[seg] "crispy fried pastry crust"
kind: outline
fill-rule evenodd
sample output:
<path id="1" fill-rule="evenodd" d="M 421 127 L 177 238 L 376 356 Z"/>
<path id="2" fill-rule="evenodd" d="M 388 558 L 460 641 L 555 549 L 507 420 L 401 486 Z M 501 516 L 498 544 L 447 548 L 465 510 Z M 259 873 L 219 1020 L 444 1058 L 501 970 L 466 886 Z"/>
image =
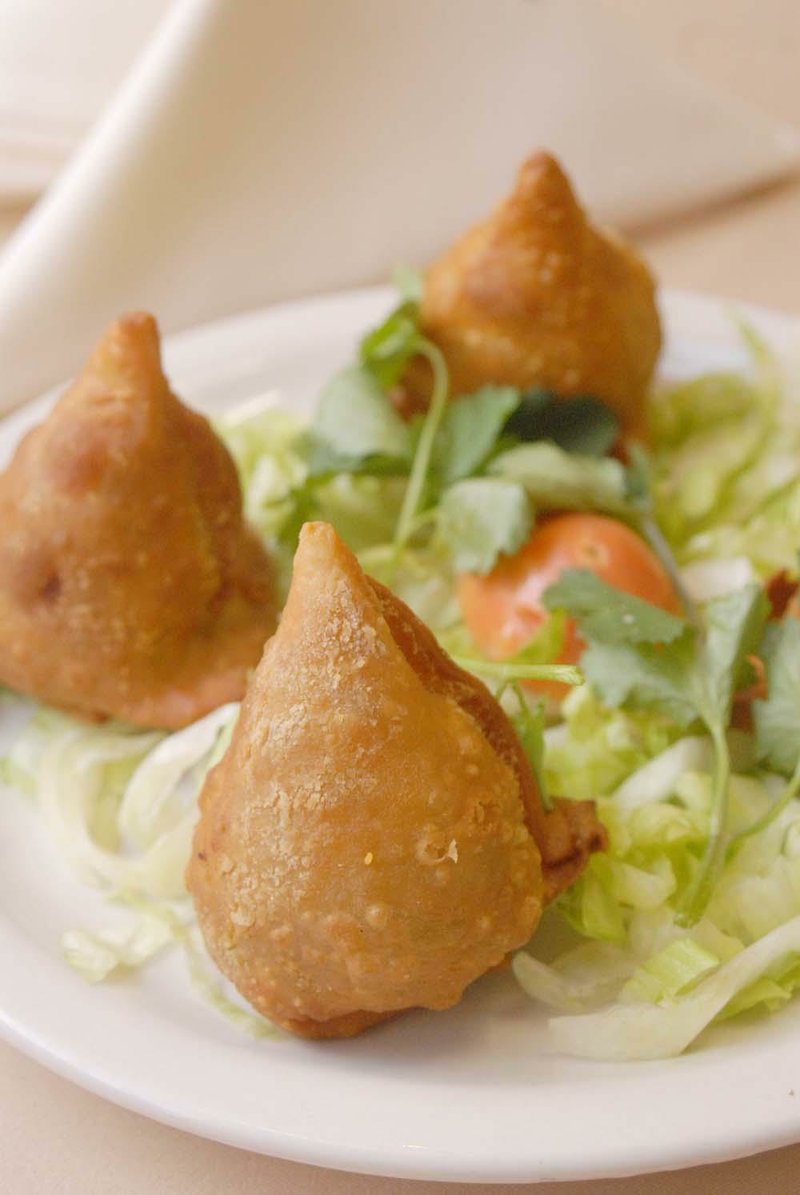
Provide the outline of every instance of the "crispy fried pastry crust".
<path id="1" fill-rule="evenodd" d="M 534 833 L 557 852 L 560 881 L 568 858 L 585 860 L 589 847 L 566 834 L 556 842 L 551 815 L 544 816 L 519 743 L 503 712 L 483 685 L 450 662 L 423 624 L 384 587 L 366 577 L 330 526 L 309 523 L 302 532 L 289 599 L 280 625 L 253 677 L 230 748 L 206 781 L 187 879 L 208 948 L 222 970 L 254 1007 L 293 1033 L 314 1038 L 349 1036 L 410 1006 L 445 1008 L 457 1002 L 466 986 L 527 940 L 539 920 L 545 889 L 555 892 L 552 870 L 543 875 Z M 558 815 L 561 832 L 570 817 Z"/>
<path id="2" fill-rule="evenodd" d="M 303 530 L 289 599 L 279 628 L 254 675 L 229 751 L 207 780 L 187 878 L 209 950 L 223 971 L 257 1009 L 294 1033 L 316 1037 L 350 1035 L 392 1013 L 415 1006 L 443 1009 L 457 1002 L 466 986 L 527 940 L 539 919 L 543 897 L 539 852 L 527 827 L 517 774 L 493 746 L 471 712 L 461 706 L 448 677 L 434 680 L 439 649 L 429 656 L 426 632 L 398 601 L 363 575 L 355 559 L 326 524 L 309 524 Z"/>
<path id="3" fill-rule="evenodd" d="M 428 691 L 449 695 L 472 716 L 496 752 L 516 774 L 528 827 L 538 846 L 542 860 L 544 900 L 548 903 L 577 878 L 591 854 L 606 847 L 606 833 L 596 815 L 594 802 L 556 799 L 552 811 L 545 812 L 532 773 L 517 735 L 501 707 L 478 678 L 462 669 L 446 655 L 428 628 L 400 601 L 375 579 L 367 578 L 381 603 L 381 609 L 393 636 Z"/>
<path id="4" fill-rule="evenodd" d="M 38 699 L 90 717 L 114 716 L 143 726 L 180 727 L 227 700 L 238 699 L 276 621 L 271 566 L 259 542 L 243 521 L 239 485 L 233 461 L 205 418 L 185 408 L 171 392 L 161 368 L 157 327 L 151 316 L 140 314 L 123 317 L 108 330 L 80 376 L 45 421 L 26 436 L 0 481 L 0 682 Z"/>
<path id="5" fill-rule="evenodd" d="M 421 313 L 422 330 L 442 349 L 449 367 L 453 394 L 467 393 L 486 383 L 503 383 L 525 388 L 541 383 L 563 396 L 592 393 L 615 410 L 627 431 L 641 429 L 643 398 L 660 350 L 661 336 L 652 278 L 645 264 L 625 241 L 591 227 L 556 159 L 541 151 L 528 159 L 520 169 L 514 189 L 486 221 L 472 228 L 427 270 Z M 417 362 L 406 383 L 412 400 L 427 392 L 426 366 Z"/>

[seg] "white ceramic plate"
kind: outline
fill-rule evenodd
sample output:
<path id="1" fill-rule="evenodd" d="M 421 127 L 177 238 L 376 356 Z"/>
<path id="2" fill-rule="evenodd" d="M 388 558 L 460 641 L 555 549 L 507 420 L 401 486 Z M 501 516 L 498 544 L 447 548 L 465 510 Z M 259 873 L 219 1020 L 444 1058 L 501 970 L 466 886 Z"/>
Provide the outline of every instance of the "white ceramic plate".
<path id="1" fill-rule="evenodd" d="M 529 1181 L 622 1175 L 730 1158 L 800 1140 L 800 1001 L 772 1019 L 713 1029 L 693 1052 L 669 1062 L 620 1065 L 586 1063 L 554 1056 L 548 1047 L 545 1016 L 519 991 L 508 974 L 491 976 L 473 986 L 460 1006 L 446 1013 L 412 1013 L 350 1042 L 315 1044 L 289 1040 L 255 1042 L 231 1028 L 195 996 L 179 957 L 167 958 L 127 980 L 90 988 L 61 962 L 59 940 L 65 928 L 105 924 L 109 914 L 101 899 L 74 883 L 53 851 L 30 804 L 13 792 L 1 792 L 0 798 L 0 1028 L 8 1039 L 49 1067 L 113 1101 L 185 1130 L 275 1156 L 361 1172 L 409 1177 L 479 1181 Z M 282 306 L 176 336 L 166 347 L 167 366 L 175 388 L 190 403 L 211 412 L 270 389 L 286 405 L 308 410 L 325 378 L 350 356 L 355 338 L 387 309 L 392 297 L 382 289 Z M 663 370 L 673 376 L 744 362 L 728 310 L 710 299 L 674 294 L 664 302 L 669 338 Z M 786 317 L 749 310 L 748 317 L 781 351 L 790 348 L 797 326 Z M 45 399 L 0 425 L 0 464 L 21 433 L 41 412 Z M 13 716 L 0 710 L 0 751 L 13 733 Z"/>

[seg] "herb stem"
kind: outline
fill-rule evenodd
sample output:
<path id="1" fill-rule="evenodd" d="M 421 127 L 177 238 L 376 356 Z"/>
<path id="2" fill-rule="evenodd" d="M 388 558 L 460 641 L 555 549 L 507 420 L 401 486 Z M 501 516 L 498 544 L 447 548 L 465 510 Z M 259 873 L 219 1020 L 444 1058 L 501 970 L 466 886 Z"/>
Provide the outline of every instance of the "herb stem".
<path id="1" fill-rule="evenodd" d="M 730 859 L 734 856 L 745 839 L 761 832 L 773 823 L 800 791 L 800 758 L 779 799 L 760 817 L 734 837 L 729 844 L 726 858 Z"/>
<path id="2" fill-rule="evenodd" d="M 544 770 L 545 745 L 544 736 L 544 702 L 540 700 L 534 710 L 531 709 L 518 682 L 510 681 L 518 706 L 518 714 L 512 718 L 512 723 L 531 767 L 542 806 L 547 813 L 553 810 L 553 804 L 546 782 Z M 501 700 L 498 692 L 496 699 Z"/>
<path id="3" fill-rule="evenodd" d="M 386 542 L 370 546 L 357 553 L 357 557 L 362 568 L 368 573 L 372 569 L 388 565 L 392 572 L 396 568 L 398 561 L 397 545 L 393 542 Z M 436 509 L 429 509 L 418 514 L 411 523 L 410 535 L 415 535 L 424 528 L 436 522 Z M 418 561 L 415 566 L 417 574 L 422 575 L 425 569 Z"/>
<path id="4" fill-rule="evenodd" d="M 665 570 L 677 594 L 687 620 L 698 632 L 703 633 L 703 623 L 696 605 L 686 586 L 671 550 L 652 513 L 647 510 L 640 510 L 638 519 L 640 532 L 654 552 Z"/>
<path id="5" fill-rule="evenodd" d="M 414 523 L 423 494 L 429 470 L 436 435 L 446 407 L 449 389 L 448 369 L 443 354 L 436 345 L 424 338 L 420 338 L 417 351 L 430 362 L 434 378 L 431 400 L 423 424 L 395 532 L 394 547 L 398 554 L 406 544 L 414 529 Z"/>
<path id="6" fill-rule="evenodd" d="M 665 570 L 679 598 L 686 618 L 702 638 L 704 634 L 704 624 L 699 612 L 684 582 L 671 549 L 655 518 L 654 509 L 651 462 L 645 448 L 635 442 L 629 445 L 631 464 L 628 469 L 629 483 L 629 501 L 635 515 L 633 521 L 636 529 L 649 545 Z"/>
<path id="7" fill-rule="evenodd" d="M 696 924 L 704 914 L 726 856 L 727 844 L 724 834 L 728 809 L 731 765 L 729 749 L 725 730 L 720 722 L 708 726 L 714 749 L 714 765 L 712 798 L 708 839 L 696 873 L 680 904 L 675 923 L 684 928 L 688 928 Z"/>
<path id="8" fill-rule="evenodd" d="M 531 680 L 554 681 L 570 685 L 578 685 L 583 683 L 583 675 L 577 667 L 570 665 L 548 664 L 516 664 L 499 661 L 493 661 L 477 658 L 453 656 L 453 661 L 461 668 L 509 683 L 516 680 Z"/>

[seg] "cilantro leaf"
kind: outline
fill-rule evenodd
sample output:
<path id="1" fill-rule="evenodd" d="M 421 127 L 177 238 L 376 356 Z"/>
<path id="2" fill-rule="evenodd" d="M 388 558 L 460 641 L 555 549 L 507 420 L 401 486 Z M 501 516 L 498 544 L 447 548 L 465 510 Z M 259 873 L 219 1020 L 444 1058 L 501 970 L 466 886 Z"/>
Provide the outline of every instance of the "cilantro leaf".
<path id="1" fill-rule="evenodd" d="M 417 302 L 407 300 L 394 309 L 381 325 L 363 337 L 360 346 L 360 360 L 362 367 L 370 373 L 385 390 L 398 382 L 410 360 L 419 352 L 421 337 L 419 326 L 419 311 Z"/>
<path id="2" fill-rule="evenodd" d="M 439 534 L 449 550 L 456 571 L 486 573 L 491 569 L 500 553 L 513 554 L 527 538 L 532 522 L 532 513 L 524 490 L 518 484 L 498 479 L 474 478 L 458 482 L 445 491 L 438 509 Z"/>
<path id="3" fill-rule="evenodd" d="M 462 396 L 448 406 L 444 414 L 437 438 L 435 454 L 435 462 L 443 482 L 447 484 L 471 475 L 485 462 L 495 445 L 509 415 L 519 403 L 519 393 L 515 388 L 486 385 L 471 394 Z"/>
<path id="4" fill-rule="evenodd" d="M 791 774 L 800 763 L 800 623 L 792 617 L 769 625 L 761 645 L 760 654 L 765 666 L 768 688 L 767 698 L 753 702 L 753 715 L 759 755 L 770 767 L 786 775 Z"/>
<path id="5" fill-rule="evenodd" d="M 312 471 L 319 472 L 349 469 L 370 460 L 384 463 L 378 470 L 386 473 L 386 460 L 409 464 L 412 453 L 412 435 L 409 427 L 395 410 L 375 377 L 363 367 L 351 366 L 335 375 L 322 392 L 314 422 L 310 430 Z"/>
<path id="6" fill-rule="evenodd" d="M 564 572 L 555 584 L 551 585 L 543 595 L 544 605 L 551 610 L 561 609 L 580 620 L 582 630 L 587 637 L 609 644 L 628 643 L 671 643 L 688 629 L 685 621 L 648 602 L 610 586 L 594 573 L 585 569 L 571 569 Z"/>
<path id="7" fill-rule="evenodd" d="M 496 457 L 488 466 L 489 474 L 520 483 L 536 505 L 548 509 L 596 510 L 618 513 L 627 511 L 625 499 L 625 472 L 619 461 L 569 453 L 550 443 L 541 443 L 519 445 Z"/>
<path id="8" fill-rule="evenodd" d="M 586 678 L 602 703 L 608 707 L 631 706 L 663 713 L 681 727 L 687 727 L 698 718 L 697 710 L 689 692 L 693 663 L 693 649 L 691 632 L 664 648 L 649 644 L 610 643 L 592 642 L 582 655 L 580 664 Z"/>
<path id="9" fill-rule="evenodd" d="M 726 729 L 730 719 L 732 700 L 739 681 L 746 667 L 747 656 L 756 650 L 769 612 L 769 605 L 760 585 L 756 582 L 708 602 L 704 610 L 706 629 L 705 640 L 699 653 L 694 687 L 698 709 L 710 728 L 714 722 Z"/>
<path id="10" fill-rule="evenodd" d="M 695 635 L 686 622 L 641 599 L 614 589 L 588 570 L 567 570 L 543 595 L 543 605 L 552 610 L 562 610 L 577 620 L 582 635 L 590 644 L 581 656 L 581 665 L 587 680 L 603 704 L 611 708 L 626 705 L 660 711 L 684 727 L 697 720 L 698 712 L 691 692 L 694 664 Z"/>
<path id="11" fill-rule="evenodd" d="M 539 385 L 522 394 L 520 404 L 506 425 L 505 431 L 525 442 L 542 440 L 549 441 L 569 452 L 603 457 L 613 446 L 619 436 L 619 423 L 613 412 L 598 399 L 588 396 L 576 396 L 564 401 L 553 391 Z"/>

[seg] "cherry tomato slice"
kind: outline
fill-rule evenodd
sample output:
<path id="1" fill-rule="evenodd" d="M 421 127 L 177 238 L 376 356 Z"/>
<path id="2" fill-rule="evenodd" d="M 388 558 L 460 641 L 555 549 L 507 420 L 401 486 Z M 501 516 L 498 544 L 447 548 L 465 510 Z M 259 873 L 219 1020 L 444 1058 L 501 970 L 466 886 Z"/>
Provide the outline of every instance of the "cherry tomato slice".
<path id="1" fill-rule="evenodd" d="M 662 565 L 642 539 L 626 525 L 608 516 L 582 513 L 562 513 L 540 520 L 527 543 L 512 557 L 503 558 L 487 576 L 461 575 L 457 582 L 457 596 L 464 621 L 478 647 L 491 659 L 500 660 L 514 654 L 537 633 L 549 613 L 542 604 L 542 594 L 564 571 L 574 568 L 588 569 L 610 585 L 671 612 L 679 612 L 679 602 L 671 582 Z M 564 648 L 558 662 L 577 663 L 584 646 L 571 619 L 567 621 Z M 527 688 L 559 698 L 565 694 L 565 686 L 525 681 Z"/>

